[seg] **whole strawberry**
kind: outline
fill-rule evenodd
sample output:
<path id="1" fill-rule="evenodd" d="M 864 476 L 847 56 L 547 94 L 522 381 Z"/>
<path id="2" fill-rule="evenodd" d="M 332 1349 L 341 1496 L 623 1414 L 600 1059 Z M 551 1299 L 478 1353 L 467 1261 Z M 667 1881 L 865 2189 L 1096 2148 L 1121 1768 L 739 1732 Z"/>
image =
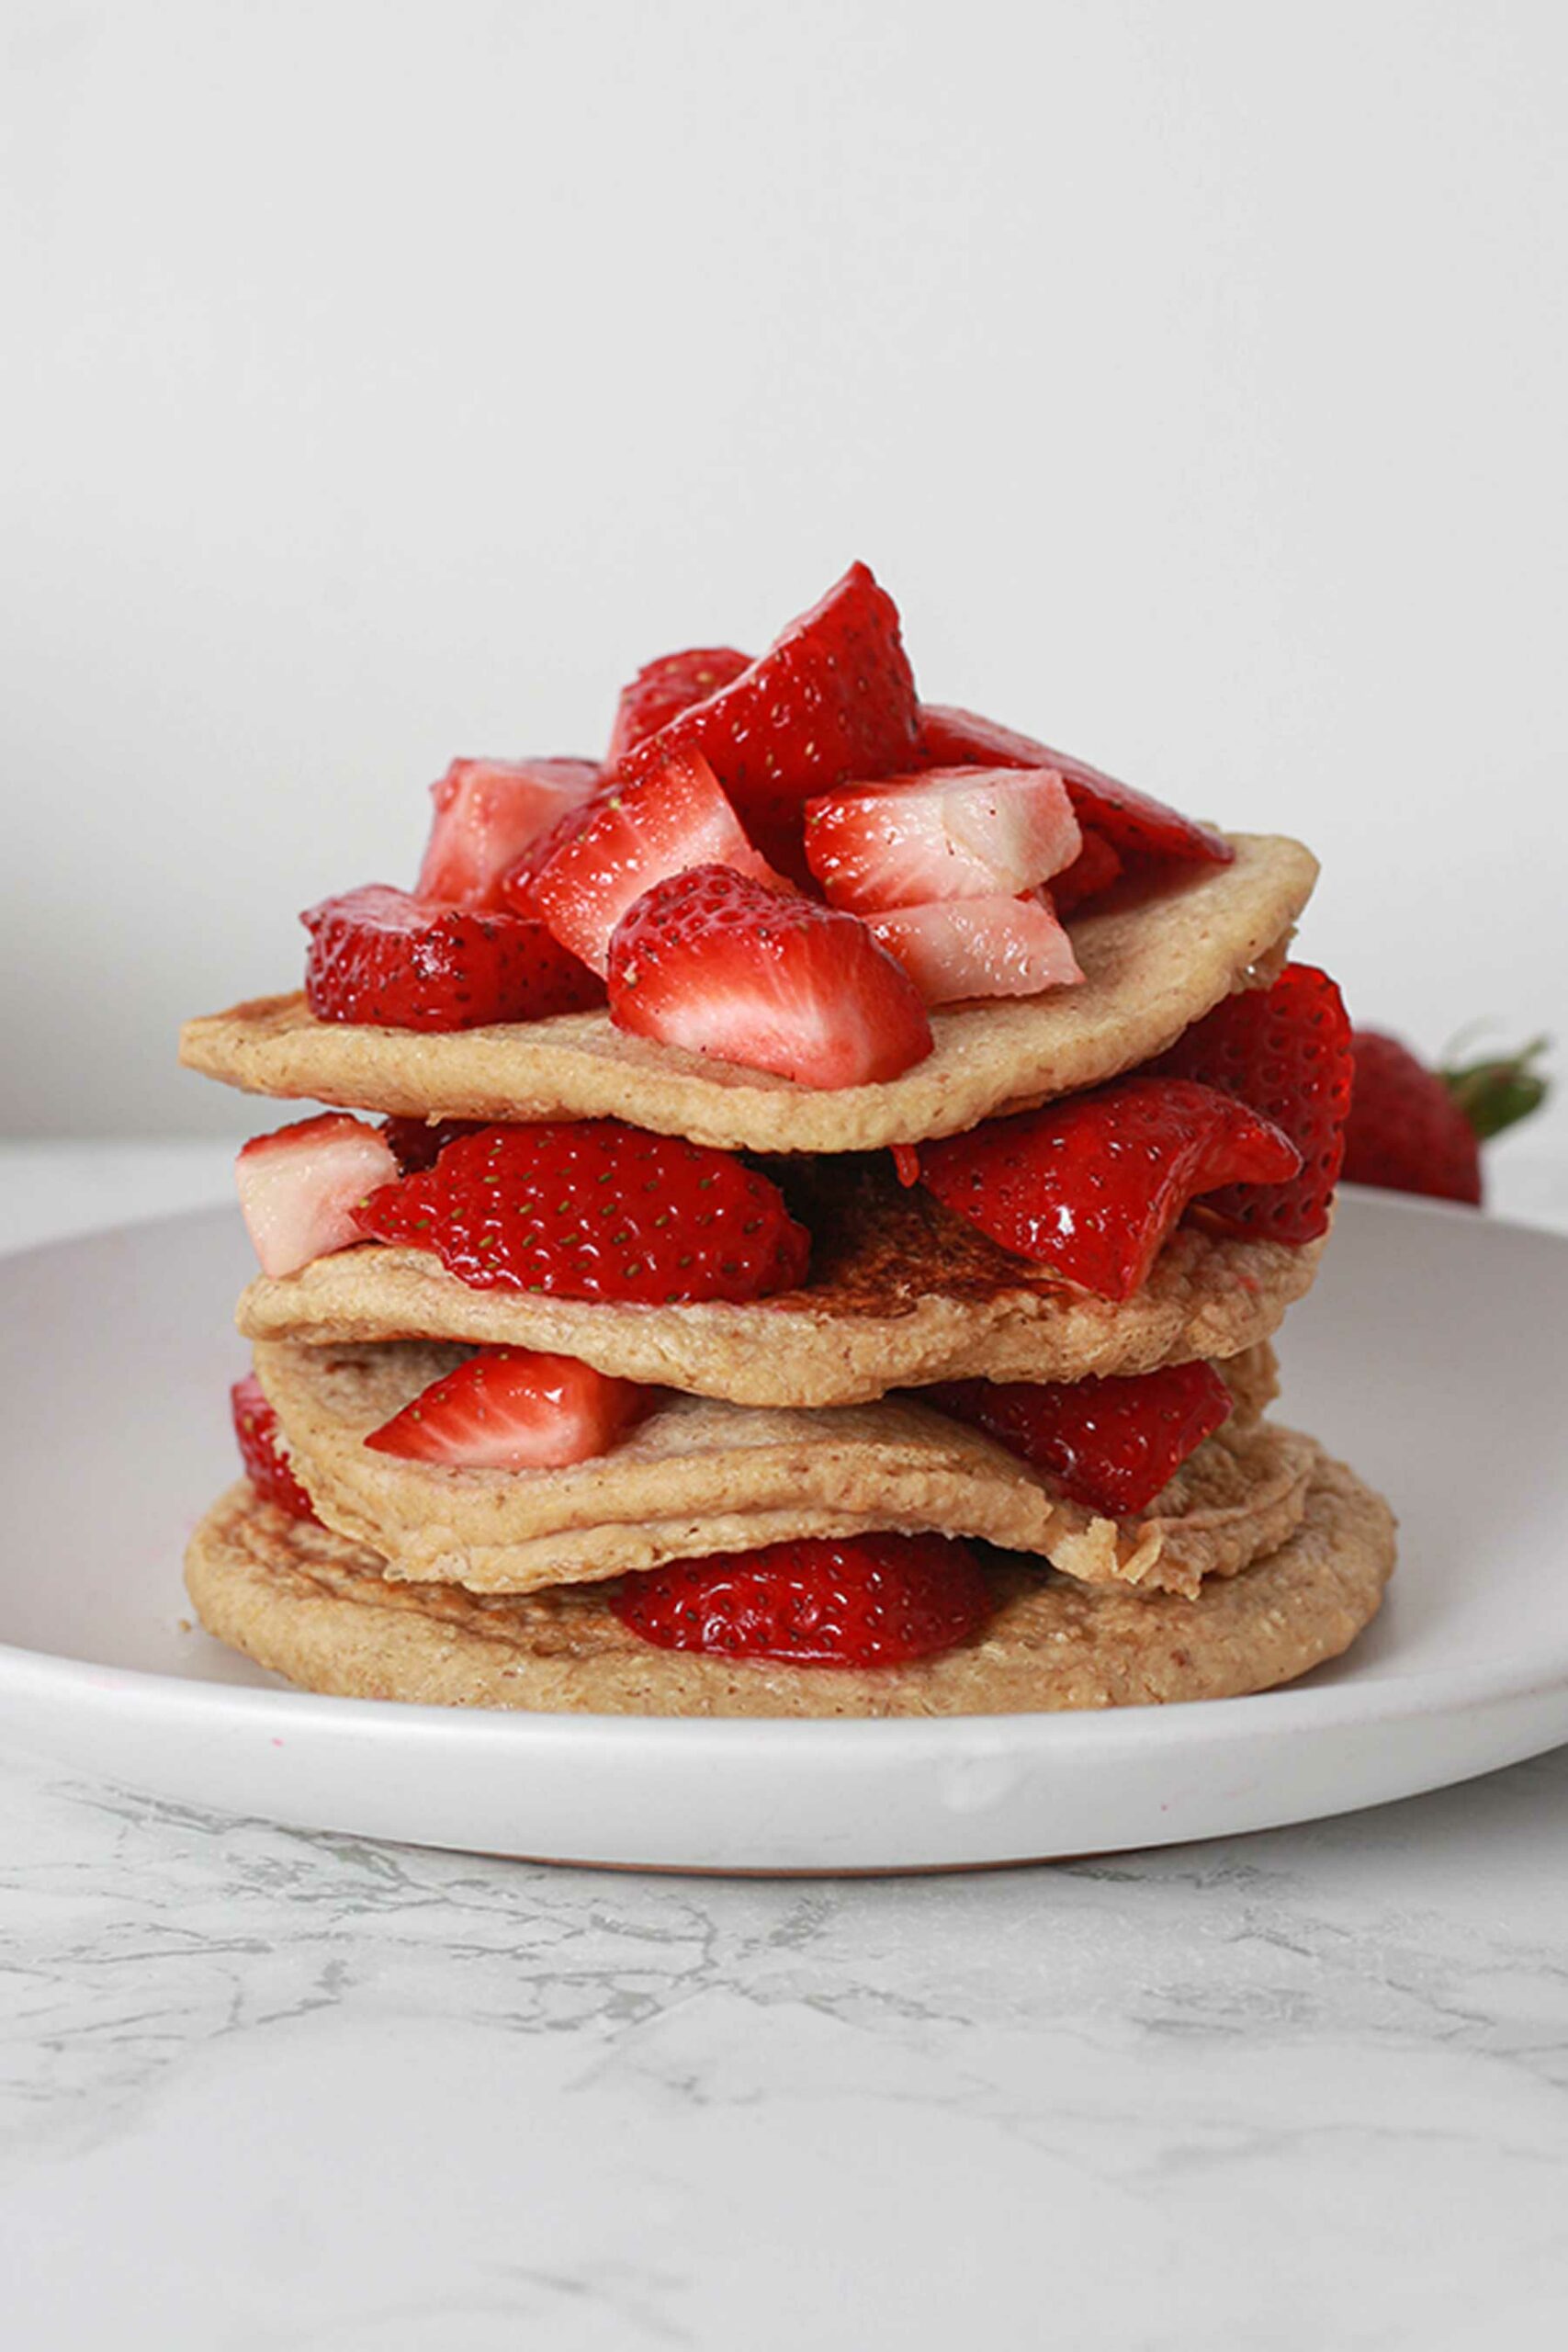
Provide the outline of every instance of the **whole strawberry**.
<path id="1" fill-rule="evenodd" d="M 1342 1174 L 1349 1181 L 1481 1206 L 1483 1193 L 1480 1143 L 1537 1109 L 1547 1092 L 1547 1080 L 1531 1066 L 1546 1043 L 1538 1039 L 1518 1054 L 1450 1069 L 1433 1070 L 1392 1035 L 1359 1030 L 1353 1035 L 1354 1081 Z"/>

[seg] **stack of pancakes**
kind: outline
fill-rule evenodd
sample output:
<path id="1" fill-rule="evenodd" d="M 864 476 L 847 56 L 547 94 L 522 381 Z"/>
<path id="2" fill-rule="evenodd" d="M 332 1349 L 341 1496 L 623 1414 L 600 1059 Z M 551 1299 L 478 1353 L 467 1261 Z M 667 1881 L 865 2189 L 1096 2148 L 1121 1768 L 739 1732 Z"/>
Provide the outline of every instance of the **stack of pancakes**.
<path id="1" fill-rule="evenodd" d="M 761 1156 L 813 1238 L 809 1272 L 798 1288 L 750 1304 L 623 1305 L 466 1285 L 427 1250 L 367 1241 L 246 1289 L 238 1314 L 288 1458 L 322 1523 L 290 1517 L 240 1484 L 213 1507 L 190 1545 L 187 1581 L 203 1623 L 263 1664 L 315 1690 L 442 1703 L 663 1714 L 847 1716 L 1029 1711 L 1218 1697 L 1274 1686 L 1341 1652 L 1375 1612 L 1394 1556 L 1388 1508 L 1314 1443 L 1268 1417 L 1279 1384 L 1270 1335 L 1312 1282 L 1322 1248 L 1239 1237 L 1191 1216 L 1172 1233 L 1143 1289 L 1120 1304 L 1069 1288 L 900 1182 L 894 1151 L 1099 1084 L 1158 1055 L 1230 991 L 1270 979 L 1316 876 L 1311 854 L 1291 841 L 1236 835 L 1233 864 L 1178 869 L 1140 899 L 1089 906 L 1070 927 L 1085 985 L 1053 995 L 934 1012 L 932 1055 L 897 1080 L 827 1093 L 636 1038 L 595 1011 L 513 1026 L 422 1035 L 315 1020 L 299 995 L 257 1001 L 187 1025 L 182 1055 L 194 1069 L 253 1091 L 406 1116 L 513 1123 L 600 1116 Z M 953 1650 L 899 1666 L 807 1666 L 656 1648 L 606 1605 L 612 1579 L 791 1538 L 931 1531 L 973 1541 L 996 1596 L 989 1623 Z M 951 1379 L 1053 1382 L 1141 1374 L 1200 1358 L 1217 1365 L 1235 1408 L 1137 1518 L 1101 1518 L 1014 1453 L 922 1401 L 921 1390 Z M 509 1471 L 429 1464 L 368 1450 L 363 1441 L 477 1345 L 561 1352 L 658 1390 L 651 1410 L 606 1453 L 564 1469 Z"/>

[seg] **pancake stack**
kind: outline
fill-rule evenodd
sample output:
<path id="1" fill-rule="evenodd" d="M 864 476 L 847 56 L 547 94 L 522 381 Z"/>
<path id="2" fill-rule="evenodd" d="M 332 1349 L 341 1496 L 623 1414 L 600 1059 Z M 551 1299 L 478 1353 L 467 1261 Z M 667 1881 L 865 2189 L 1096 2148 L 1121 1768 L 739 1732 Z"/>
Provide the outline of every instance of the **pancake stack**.
<path id="1" fill-rule="evenodd" d="M 1224 1186 L 1197 1169 L 1137 1280 L 1090 1287 L 1065 1242 L 1030 1245 L 1002 1215 L 1016 1193 L 1009 1152 L 1038 1154 L 1054 1121 L 1130 1119 L 1158 1090 L 1224 1094 L 1328 1194 L 1337 1163 L 1318 1099 L 1332 1091 L 1331 984 L 1309 972 L 1314 1034 L 1290 1032 L 1305 967 L 1284 964 L 1316 865 L 1299 844 L 1265 836 L 1207 836 L 1207 851 L 1157 855 L 1136 828 L 1157 805 L 999 729 L 982 737 L 998 767 L 1089 779 L 1074 792 L 1087 852 L 1096 824 L 1119 854 L 1071 911 L 1059 891 L 1078 980 L 1030 993 L 931 1003 L 928 1047 L 893 1074 L 819 1084 L 669 1037 L 639 1034 L 585 979 L 578 1009 L 433 1026 L 333 1009 L 315 959 L 308 993 L 265 998 L 186 1025 L 182 1058 L 252 1092 L 343 1109 L 284 1132 L 282 1194 L 300 1180 L 317 1209 L 333 1153 L 367 1182 L 323 1245 L 272 1251 L 263 1272 L 239 1302 L 254 1386 L 244 1392 L 252 1476 L 210 1509 L 190 1545 L 186 1580 L 202 1622 L 216 1636 L 309 1689 L 378 1699 L 558 1711 L 774 1717 L 982 1713 L 1198 1700 L 1288 1681 L 1345 1648 L 1375 1612 L 1394 1559 L 1385 1504 L 1311 1440 L 1274 1419 L 1279 1325 L 1312 1283 L 1325 1234 L 1271 1224 L 1270 1199 L 1299 1196 L 1283 1180 Z M 750 1191 L 747 1223 L 787 1237 L 767 1281 L 714 1276 L 707 1295 L 462 1253 L 442 1224 L 448 1195 L 471 1180 L 501 1191 L 536 1139 L 581 1145 L 550 1215 L 652 1190 L 671 1153 Z M 478 1365 L 563 1361 L 612 1401 L 608 1438 L 582 1459 L 502 1466 L 420 1452 L 423 1401 Z M 779 652 L 731 677 L 646 739 L 677 753 L 694 712 L 723 788 L 766 847 L 770 881 L 809 884 L 776 789 L 764 808 L 724 764 L 726 698 Z M 493 872 L 465 887 L 489 922 L 538 925 L 538 845 L 525 843 L 497 899 Z M 1095 1457 L 1119 1417 L 1163 1476 L 1119 1505 L 1111 1468 Z M 603 809 L 629 782 L 668 772 L 615 742 L 580 808 Z M 914 788 L 937 760 L 942 773 L 994 771 L 953 760 L 934 715 L 916 720 Z M 1237 1005 L 1270 1105 L 1236 1076 Z M 1290 1140 L 1303 1091 L 1280 1076 L 1298 1047 L 1312 1115 Z M 245 1199 L 265 1264 L 272 1203 Z M 636 902 L 691 879 L 683 859 Z M 415 1430 L 412 1450 L 387 1451 L 378 1433 Z M 412 902 L 435 911 L 464 904 L 429 889 Z"/>

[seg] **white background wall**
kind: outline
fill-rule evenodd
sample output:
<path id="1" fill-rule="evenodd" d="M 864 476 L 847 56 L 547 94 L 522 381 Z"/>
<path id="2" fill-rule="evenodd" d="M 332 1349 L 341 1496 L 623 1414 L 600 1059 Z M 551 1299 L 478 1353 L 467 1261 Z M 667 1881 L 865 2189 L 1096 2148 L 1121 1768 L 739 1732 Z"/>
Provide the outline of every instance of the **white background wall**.
<path id="1" fill-rule="evenodd" d="M 653 652 L 693 640 L 759 645 L 860 553 L 897 594 L 924 688 L 1040 731 L 1199 811 L 1310 839 L 1327 869 L 1305 947 L 1339 971 L 1357 1012 L 1434 1048 L 1474 1013 L 1568 1037 L 1568 665 L 1564 665 L 1568 11 L 1552 0 L 1354 0 L 1354 5 L 915 5 L 915 0 L 258 6 L 6 0 L 0 204 L 0 1127 L 15 1133 L 225 1129 L 267 1116 L 174 1068 L 177 1018 L 295 978 L 301 905 L 365 878 L 412 879 L 429 782 L 454 752 L 598 749 L 622 678 Z"/>

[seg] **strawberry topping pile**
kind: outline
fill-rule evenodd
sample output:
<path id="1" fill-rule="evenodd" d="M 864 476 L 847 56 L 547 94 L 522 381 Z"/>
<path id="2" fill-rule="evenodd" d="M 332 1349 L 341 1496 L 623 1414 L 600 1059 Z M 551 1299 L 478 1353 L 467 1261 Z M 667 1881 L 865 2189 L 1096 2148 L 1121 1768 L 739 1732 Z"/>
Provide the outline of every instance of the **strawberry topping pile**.
<path id="1" fill-rule="evenodd" d="M 276 1417 L 254 1372 L 232 1385 L 230 1394 L 233 1427 L 245 1473 L 256 1494 L 294 1518 L 321 1524 L 310 1496 L 298 1479 L 286 1454 L 281 1451 Z"/>
<path id="2" fill-rule="evenodd" d="M 793 1664 L 846 1668 L 896 1665 L 951 1649 L 980 1631 L 992 1611 L 991 1589 L 971 1550 L 959 1540 L 933 1535 L 872 1534 L 848 1539 L 801 1539 L 749 1551 L 676 1562 L 625 1579 L 610 1599 L 615 1613 L 630 1631 L 663 1648 Z"/>
<path id="3" fill-rule="evenodd" d="M 368 1448 L 393 1457 L 457 1467 L 480 1467 L 517 1471 L 564 1467 L 603 1454 L 651 1405 L 656 1392 L 629 1381 L 608 1376 L 571 1356 L 508 1348 L 482 1350 L 436 1381 L 363 1442 Z"/>
<path id="4" fill-rule="evenodd" d="M 1226 1092 L 1185 1080 L 1136 1076 L 919 1148 L 921 1180 L 939 1200 L 1004 1248 L 1050 1269 L 1066 1283 L 1117 1301 L 1141 1288 L 1166 1238 L 1193 1199 L 1232 1183 L 1277 1184 L 1299 1172 L 1302 1154 L 1280 1128 Z"/>
<path id="5" fill-rule="evenodd" d="M 430 1169 L 381 1186 L 355 1210 L 358 1233 L 435 1252 L 445 1268 L 473 1288 L 541 1292 L 570 1298 L 662 1305 L 706 1300 L 747 1301 L 795 1286 L 805 1273 L 809 1237 L 790 1216 L 776 1187 L 736 1156 L 607 1119 L 488 1127 L 448 1143 Z"/>
<path id="6" fill-rule="evenodd" d="M 1103 1515 L 1120 1517 L 1145 1511 L 1196 1447 L 1223 1425 L 1234 1408 L 1229 1387 L 1208 1363 L 1192 1362 L 1138 1376 L 1093 1378 L 1068 1384 L 989 1383 L 981 1381 L 944 1384 L 918 1393 L 917 1399 L 966 1422 L 1054 1479 L 1066 1497 Z"/>
<path id="7" fill-rule="evenodd" d="M 480 911 L 429 903 L 386 886 L 367 886 L 316 905 L 301 918 L 311 936 L 306 969 L 307 1005 L 319 1019 L 423 1031 L 446 1031 L 539 1018 L 585 1008 L 604 999 L 596 977 L 561 945 L 543 922 L 503 911 Z"/>

